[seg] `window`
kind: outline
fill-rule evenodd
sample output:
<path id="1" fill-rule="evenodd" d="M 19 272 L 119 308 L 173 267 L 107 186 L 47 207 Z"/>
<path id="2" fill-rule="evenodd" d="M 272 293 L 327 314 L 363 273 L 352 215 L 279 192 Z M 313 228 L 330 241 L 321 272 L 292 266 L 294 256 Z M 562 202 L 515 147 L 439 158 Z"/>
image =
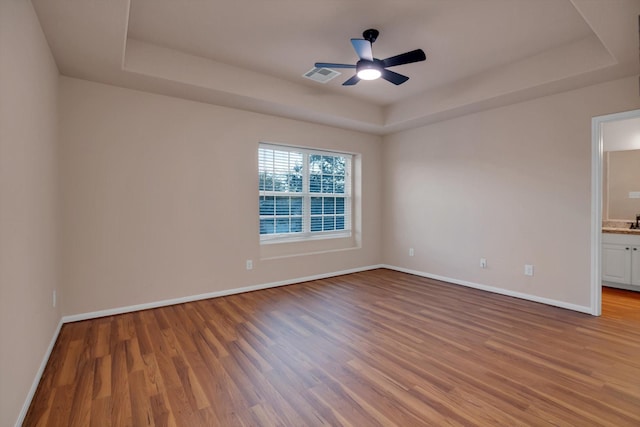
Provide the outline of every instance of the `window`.
<path id="1" fill-rule="evenodd" d="M 343 237 L 351 235 L 351 155 L 266 144 L 259 144 L 259 198 L 260 236 L 262 242 L 311 239 L 321 237 Z"/>

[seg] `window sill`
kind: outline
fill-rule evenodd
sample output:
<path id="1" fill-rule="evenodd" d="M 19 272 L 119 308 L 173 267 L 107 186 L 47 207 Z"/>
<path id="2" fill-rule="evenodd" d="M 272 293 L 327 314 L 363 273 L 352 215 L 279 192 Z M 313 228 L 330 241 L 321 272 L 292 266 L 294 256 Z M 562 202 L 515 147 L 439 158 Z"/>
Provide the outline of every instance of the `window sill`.
<path id="1" fill-rule="evenodd" d="M 311 255 L 339 251 L 357 248 L 357 244 L 353 234 L 338 236 L 334 234 L 329 236 L 322 236 L 298 240 L 280 240 L 267 243 L 261 241 L 260 250 L 260 259 L 265 260 L 289 257 Z"/>
<path id="2" fill-rule="evenodd" d="M 332 232 L 309 235 L 294 236 L 269 238 L 259 240 L 261 245 L 270 245 L 277 244 L 296 243 L 323 240 L 333 239 L 350 238 L 352 234 L 350 231 L 345 232 Z"/>

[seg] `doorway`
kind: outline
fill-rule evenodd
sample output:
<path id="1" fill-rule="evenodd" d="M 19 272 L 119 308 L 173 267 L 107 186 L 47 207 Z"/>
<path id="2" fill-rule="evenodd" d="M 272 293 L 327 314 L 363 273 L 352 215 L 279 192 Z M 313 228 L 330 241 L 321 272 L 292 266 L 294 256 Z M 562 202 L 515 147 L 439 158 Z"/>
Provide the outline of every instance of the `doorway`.
<path id="1" fill-rule="evenodd" d="M 591 240 L 591 314 L 597 316 L 602 315 L 602 296 L 601 241 L 603 202 L 603 165 L 605 146 L 605 134 L 604 129 L 606 125 L 627 120 L 640 118 L 640 110 L 629 111 L 601 116 L 592 118 L 592 171 Z M 634 148 L 640 148 L 640 131 L 637 139 L 639 146 Z"/>

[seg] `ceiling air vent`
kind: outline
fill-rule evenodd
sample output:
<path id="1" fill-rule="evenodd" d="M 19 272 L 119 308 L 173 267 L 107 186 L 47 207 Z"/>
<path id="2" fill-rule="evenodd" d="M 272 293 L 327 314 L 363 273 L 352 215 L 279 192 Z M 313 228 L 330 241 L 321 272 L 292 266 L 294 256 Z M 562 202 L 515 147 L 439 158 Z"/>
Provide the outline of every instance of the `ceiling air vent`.
<path id="1" fill-rule="evenodd" d="M 340 75 L 342 73 L 326 68 L 313 68 L 308 72 L 302 75 L 304 77 L 317 82 L 325 83 Z"/>

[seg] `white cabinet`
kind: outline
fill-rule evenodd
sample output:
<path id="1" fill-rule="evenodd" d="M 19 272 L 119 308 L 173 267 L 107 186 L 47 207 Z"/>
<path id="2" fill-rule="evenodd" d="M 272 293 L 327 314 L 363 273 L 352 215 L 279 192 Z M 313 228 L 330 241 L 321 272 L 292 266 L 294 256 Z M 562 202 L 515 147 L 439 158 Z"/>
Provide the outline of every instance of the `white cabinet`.
<path id="1" fill-rule="evenodd" d="M 631 284 L 640 287 L 640 246 L 635 246 L 630 250 L 632 251 L 631 255 Z"/>
<path id="2" fill-rule="evenodd" d="M 621 283 L 631 283 L 631 256 L 630 245 L 610 244 L 603 243 L 602 248 L 602 279 L 605 281 Z"/>
<path id="3" fill-rule="evenodd" d="M 619 285 L 627 289 L 640 290 L 640 235 L 635 235 L 603 233 L 602 244 L 602 281 L 613 286 Z"/>

